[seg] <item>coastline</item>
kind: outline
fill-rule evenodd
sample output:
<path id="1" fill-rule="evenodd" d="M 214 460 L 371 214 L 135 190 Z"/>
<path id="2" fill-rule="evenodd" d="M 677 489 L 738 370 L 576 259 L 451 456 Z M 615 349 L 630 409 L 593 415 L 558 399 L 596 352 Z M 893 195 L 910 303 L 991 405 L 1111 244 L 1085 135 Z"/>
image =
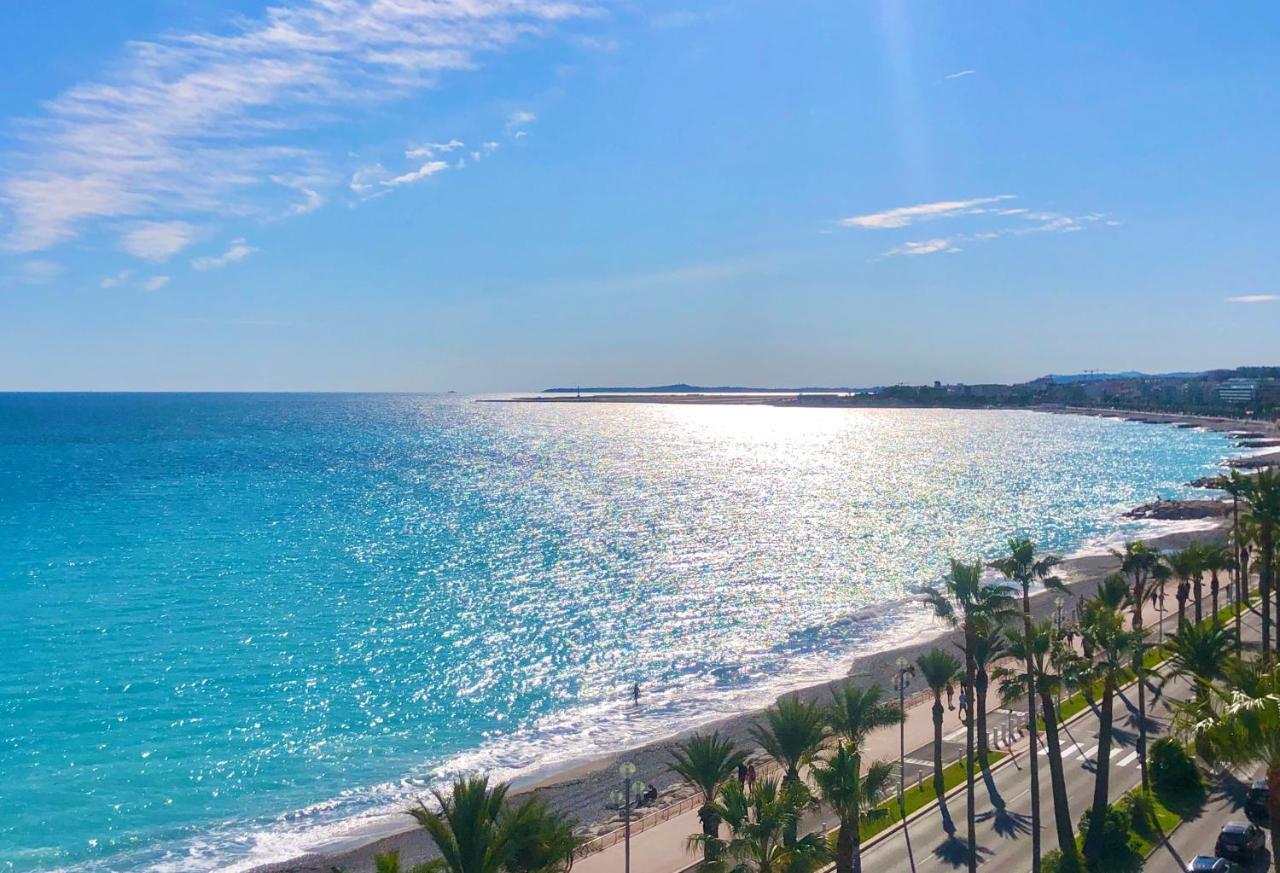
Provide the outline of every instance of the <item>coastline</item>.
<path id="1" fill-rule="evenodd" d="M 561 765 L 516 781 L 514 794 L 535 793 L 555 808 L 575 817 L 595 835 L 603 833 L 610 814 L 606 807 L 607 796 L 616 786 L 616 764 L 625 758 L 636 765 L 638 779 L 655 784 L 662 793 L 661 805 L 678 802 L 687 794 L 668 789 L 679 780 L 665 766 L 676 743 L 693 731 L 716 730 L 750 747 L 749 728 L 765 707 L 758 707 L 709 721 L 683 731 L 640 745 Z M 437 855 L 429 838 L 406 817 L 402 825 L 389 816 L 290 859 L 246 868 L 251 873 L 329 873 L 336 868 L 348 873 L 373 871 L 375 854 L 399 850 L 403 863 L 417 863 Z M 938 625 L 937 633 L 880 651 L 856 655 L 843 664 L 843 676 L 785 692 L 809 699 L 826 699 L 831 688 L 857 673 L 859 682 L 891 683 L 897 657 L 913 658 L 932 647 L 952 643 L 958 636 Z M 1226 419 L 1152 415 L 1057 407 L 1029 410 L 1062 414 L 1081 414 L 1198 427 L 1222 432 L 1263 431 L 1274 433 L 1274 424 Z M 1099 543 L 1089 551 L 1087 544 L 1060 565 L 1059 572 L 1073 594 L 1090 592 L 1093 586 L 1116 569 L 1116 562 Z M 1141 538 L 1155 547 L 1174 550 L 1191 542 L 1220 541 L 1225 535 L 1227 518 L 1198 515 L 1193 523 L 1178 525 L 1178 530 L 1168 530 Z M 1054 612 L 1053 600 L 1040 592 L 1032 596 L 1033 612 L 1041 618 Z M 1268 463 L 1280 462 L 1280 451 L 1248 456 L 1238 450 L 1222 462 L 1226 466 L 1241 457 L 1265 457 Z M 712 402 L 742 402 L 743 398 L 725 397 Z M 555 398 L 550 402 L 578 402 L 575 397 Z M 654 396 L 636 402 L 671 402 Z"/>
<path id="2" fill-rule="evenodd" d="M 679 780 L 665 766 L 675 745 L 690 733 L 715 730 L 753 749 L 748 729 L 766 708 L 760 707 L 708 722 L 644 744 L 570 764 L 532 778 L 523 785 L 517 779 L 515 795 L 534 794 L 591 828 L 592 835 L 602 832 L 601 823 L 610 816 L 605 804 L 609 794 L 616 786 L 616 765 L 624 759 L 636 764 L 638 779 L 656 784 L 670 803 L 682 798 L 668 794 L 668 787 Z M 336 868 L 346 873 L 372 873 L 375 854 L 399 850 L 402 862 L 416 863 L 434 858 L 437 853 L 425 832 L 407 820 L 404 825 L 393 829 L 373 828 L 363 833 L 356 832 L 292 859 L 251 867 L 248 873 L 329 873 Z M 892 681 L 897 657 L 912 659 L 935 646 L 954 645 L 959 639 L 958 633 L 939 626 L 936 634 L 902 645 L 852 658 L 843 676 L 786 692 L 807 699 L 826 700 L 831 690 L 856 673 L 860 683 L 877 682 L 887 687 Z M 1065 559 L 1058 570 L 1073 597 L 1090 594 L 1094 586 L 1118 567 L 1110 553 L 1092 552 Z M 1153 548 L 1178 549 L 1192 542 L 1212 542 L 1224 540 L 1228 522 L 1225 518 L 1206 521 L 1192 529 L 1182 529 L 1144 538 Z M 1032 609 L 1037 618 L 1051 617 L 1055 610 L 1054 601 L 1043 591 L 1032 594 Z"/>

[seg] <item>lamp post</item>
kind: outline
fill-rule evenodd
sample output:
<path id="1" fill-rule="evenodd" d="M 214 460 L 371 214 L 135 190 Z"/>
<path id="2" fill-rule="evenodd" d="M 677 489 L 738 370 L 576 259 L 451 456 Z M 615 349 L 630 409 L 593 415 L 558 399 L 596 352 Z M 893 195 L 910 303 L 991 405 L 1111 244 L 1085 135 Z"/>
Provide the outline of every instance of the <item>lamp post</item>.
<path id="1" fill-rule="evenodd" d="M 897 689 L 899 693 L 899 708 L 903 718 L 899 723 L 900 729 L 900 749 L 899 788 L 898 797 L 901 817 L 905 820 L 905 690 L 908 684 L 907 676 L 915 674 L 915 668 L 905 657 L 898 657 L 895 663 L 897 670 Z"/>
<path id="2" fill-rule="evenodd" d="M 628 761 L 621 764 L 618 771 L 622 779 L 623 786 L 621 791 L 616 790 L 610 793 L 610 799 L 615 806 L 620 806 L 623 811 L 624 835 L 624 873 L 630 873 L 630 816 L 633 792 L 638 796 L 644 789 L 640 782 L 632 782 L 632 778 L 635 774 L 636 768 L 634 764 Z"/>
<path id="3" fill-rule="evenodd" d="M 1055 595 L 1054 600 L 1056 608 L 1056 628 L 1059 635 L 1061 635 L 1062 629 L 1063 608 L 1065 601 L 1062 595 Z"/>

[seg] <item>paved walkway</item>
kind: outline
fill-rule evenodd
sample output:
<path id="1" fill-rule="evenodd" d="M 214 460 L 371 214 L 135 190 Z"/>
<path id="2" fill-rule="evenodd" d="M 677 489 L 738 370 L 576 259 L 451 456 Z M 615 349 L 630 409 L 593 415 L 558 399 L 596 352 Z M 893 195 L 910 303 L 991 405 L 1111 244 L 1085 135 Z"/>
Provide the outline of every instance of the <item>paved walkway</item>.
<path id="1" fill-rule="evenodd" d="M 635 835 L 631 841 L 630 873 L 676 873 L 696 863 L 697 856 L 688 850 L 688 837 L 702 830 L 695 807 Z M 930 697 L 908 706 L 905 720 L 906 779 L 909 786 L 921 778 L 928 780 L 932 771 L 933 726 Z M 621 873 L 624 869 L 624 843 L 620 843 L 576 861 L 574 873 Z M 893 727 L 874 731 L 864 743 L 864 761 L 887 760 L 897 764 L 899 756 L 899 728 Z M 944 762 L 949 763 L 963 754 L 965 729 L 958 708 L 944 712 Z M 1008 724 L 1016 725 L 1020 716 L 1025 722 L 1025 710 L 1010 712 L 997 704 L 988 710 L 988 729 L 1002 734 Z M 1175 581 L 1167 584 L 1167 597 L 1163 628 L 1166 633 L 1176 625 Z M 804 820 L 802 832 L 814 830 L 820 825 L 835 827 L 831 814 L 822 809 Z M 1118 751 L 1113 757 L 1118 767 L 1136 763 L 1136 753 Z M 1015 764 L 1007 769 L 1021 768 L 1028 742 L 1014 743 Z M 1156 634 L 1159 615 L 1148 604 L 1145 610 L 1146 624 Z M 1049 785 L 1047 764 L 1042 756 L 1040 769 L 1042 784 Z M 921 678 L 915 677 L 908 689 L 909 694 L 925 687 Z M 999 700 L 994 687 L 989 697 L 989 704 Z M 1051 840 L 1051 822 L 1047 822 L 1046 838 Z M 1089 757 L 1087 748 L 1081 748 L 1082 761 Z"/>

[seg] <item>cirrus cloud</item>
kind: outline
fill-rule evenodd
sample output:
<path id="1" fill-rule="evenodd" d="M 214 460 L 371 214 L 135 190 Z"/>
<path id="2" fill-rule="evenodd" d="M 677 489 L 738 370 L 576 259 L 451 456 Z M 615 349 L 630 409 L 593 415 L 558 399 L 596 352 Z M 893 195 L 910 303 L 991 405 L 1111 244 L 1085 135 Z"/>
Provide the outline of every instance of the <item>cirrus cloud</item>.
<path id="1" fill-rule="evenodd" d="M 477 68 L 482 55 L 497 53 L 521 40 L 541 36 L 557 23 L 598 13 L 593 0 L 294 0 L 269 8 L 260 19 L 235 18 L 222 28 L 130 42 L 109 74 L 75 85 L 46 103 L 42 115 L 25 120 L 0 172 L 0 247 L 15 251 L 38 251 L 71 240 L 96 222 L 153 221 L 158 214 L 213 217 L 273 216 L 310 211 L 324 199 L 317 185 L 281 186 L 273 177 L 324 176 L 336 185 L 341 173 L 325 169 L 333 157 L 299 144 L 300 132 L 333 123 L 347 107 L 366 108 L 439 85 L 444 74 Z M 280 204 L 291 186 L 303 199 Z"/>

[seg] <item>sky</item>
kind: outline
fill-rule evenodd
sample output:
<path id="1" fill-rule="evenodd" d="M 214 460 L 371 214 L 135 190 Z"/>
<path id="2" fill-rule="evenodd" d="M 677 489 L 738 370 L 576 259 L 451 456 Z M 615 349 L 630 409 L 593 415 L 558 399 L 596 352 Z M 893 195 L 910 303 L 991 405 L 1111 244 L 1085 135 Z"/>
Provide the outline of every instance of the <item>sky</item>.
<path id="1" fill-rule="evenodd" d="M 729 384 L 771 386 L 1012 381 L 1087 370 L 1166 371 L 1280 362 L 1280 52 L 1280 5 L 1141 3 L 533 0 L 196 0 L 5 2 L 0 35 L 0 390 L 271 390 L 508 391 L 563 385 Z"/>

